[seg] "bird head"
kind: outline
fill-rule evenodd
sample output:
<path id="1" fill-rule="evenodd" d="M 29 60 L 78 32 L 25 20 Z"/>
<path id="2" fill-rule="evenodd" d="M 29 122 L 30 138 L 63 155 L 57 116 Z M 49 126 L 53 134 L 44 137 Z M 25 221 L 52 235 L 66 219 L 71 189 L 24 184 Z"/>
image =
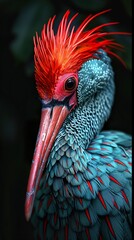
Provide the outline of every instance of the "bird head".
<path id="1" fill-rule="evenodd" d="M 73 21 L 78 14 L 76 14 L 69 20 L 68 20 L 70 12 L 69 9 L 64 15 L 57 29 L 57 33 L 55 35 L 53 28 L 55 16 L 49 20 L 47 25 L 44 25 L 40 38 L 37 33 L 34 39 L 34 51 L 35 71 L 35 75 L 37 90 L 42 102 L 42 110 L 39 130 L 28 183 L 25 207 L 25 212 L 26 218 L 28 221 L 31 215 L 36 192 L 39 186 L 40 179 L 44 170 L 50 153 L 56 137 L 64 121 L 71 112 L 89 96 L 89 91 L 92 93 L 97 91 L 97 87 L 100 88 L 100 82 L 97 82 L 99 78 L 96 77 L 96 84 L 93 85 L 92 76 L 92 70 L 90 81 L 84 81 L 82 68 L 85 69 L 84 72 L 86 74 L 86 62 L 88 62 L 88 70 L 90 67 L 89 61 L 92 60 L 105 62 L 110 60 L 103 53 L 105 52 L 109 54 L 114 55 L 118 58 L 120 57 L 111 50 L 114 48 L 120 48 L 121 46 L 112 39 L 106 38 L 106 36 L 116 34 L 125 34 L 123 33 L 102 31 L 105 26 L 116 24 L 116 22 L 102 24 L 92 29 L 85 31 L 85 27 L 94 19 L 100 15 L 110 11 L 108 10 L 89 16 L 81 23 L 79 27 L 75 31 L 75 26 L 71 27 Z M 106 81 L 101 81 L 101 85 L 106 84 Z M 103 71 L 105 73 L 105 65 Z"/>

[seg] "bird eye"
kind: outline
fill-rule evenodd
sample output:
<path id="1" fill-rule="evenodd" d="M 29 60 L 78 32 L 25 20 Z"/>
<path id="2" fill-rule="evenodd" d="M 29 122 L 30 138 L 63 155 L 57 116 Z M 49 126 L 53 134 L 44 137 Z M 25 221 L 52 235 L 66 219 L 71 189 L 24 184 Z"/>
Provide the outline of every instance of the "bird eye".
<path id="1" fill-rule="evenodd" d="M 70 91 L 74 89 L 76 85 L 76 79 L 73 77 L 71 77 L 67 79 L 65 83 L 65 89 Z"/>

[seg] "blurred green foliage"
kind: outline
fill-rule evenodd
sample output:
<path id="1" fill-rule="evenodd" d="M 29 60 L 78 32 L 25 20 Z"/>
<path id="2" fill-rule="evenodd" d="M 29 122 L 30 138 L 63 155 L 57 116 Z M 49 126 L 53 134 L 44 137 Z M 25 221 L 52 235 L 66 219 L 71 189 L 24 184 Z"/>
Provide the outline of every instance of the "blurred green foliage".
<path id="1" fill-rule="evenodd" d="M 32 52 L 33 45 L 32 38 L 36 31 L 41 31 L 41 30 L 43 23 L 52 16 L 54 11 L 54 7 L 53 6 L 49 0 L 45 0 L 45 6 L 43 1 L 27 1 L 26 5 L 23 6 L 15 22 L 12 30 L 15 35 L 15 39 L 14 40 L 11 44 L 11 48 L 13 52 L 14 55 L 21 61 L 25 61 L 31 56 Z"/>
<path id="2" fill-rule="evenodd" d="M 85 1 L 81 0 L 77 1 L 75 0 L 71 0 L 71 1 L 73 4 L 81 9 L 88 11 L 93 11 L 91 12 L 95 11 L 99 11 L 103 9 L 107 5 L 108 1 L 106 0 L 99 0 L 101 1 L 95 0 L 83 0 Z"/>
<path id="3" fill-rule="evenodd" d="M 76 11 L 80 12 L 79 20 L 85 17 L 91 13 L 96 13 L 99 11 L 113 7 L 113 11 L 116 13 L 114 14 L 119 13 L 119 9 L 123 9 L 126 15 L 125 17 L 131 17 L 131 11 L 132 5 L 131 0 L 122 0 L 117 2 L 111 3 L 114 1 L 106 0 L 71 0 L 65 1 L 43 0 L 23 0 L 19 1 L 15 0 L 0 0 L 1 3 L 7 8 L 7 12 L 12 12 L 17 13 L 14 23 L 12 27 L 12 31 L 14 38 L 10 46 L 15 58 L 19 61 L 26 62 L 33 56 L 33 43 L 32 39 L 36 32 L 40 33 L 44 23 L 47 23 L 48 19 L 56 13 L 58 16 L 63 9 L 67 9 L 69 8 L 76 12 Z M 132 53 L 131 45 L 131 41 L 130 37 L 117 37 L 121 43 L 125 46 L 126 49 L 124 53 L 118 53 L 124 58 L 128 68 L 131 69 L 131 51 Z M 118 21 L 115 15 L 115 19 L 111 19 L 113 15 L 110 13 L 105 16 L 105 22 L 112 21 Z M 116 25 L 118 26 L 114 26 L 114 31 L 127 31 L 124 24 L 124 28 L 120 29 L 120 25 Z M 99 25 L 101 22 L 102 17 L 95 19 L 95 23 Z M 60 11 L 57 10 L 56 5 L 57 1 L 57 8 L 59 4 Z M 33 69 L 30 64 L 26 68 Z M 123 18 L 123 22 L 119 23 L 123 26 L 124 22 Z M 31 74 L 33 70 L 27 72 Z M 117 9 L 115 8 L 117 4 Z"/>

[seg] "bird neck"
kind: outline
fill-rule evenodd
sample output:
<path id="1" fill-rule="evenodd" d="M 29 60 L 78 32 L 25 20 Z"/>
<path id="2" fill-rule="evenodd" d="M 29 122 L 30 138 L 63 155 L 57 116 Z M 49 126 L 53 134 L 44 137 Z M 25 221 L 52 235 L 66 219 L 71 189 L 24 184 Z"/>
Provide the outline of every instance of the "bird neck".
<path id="1" fill-rule="evenodd" d="M 91 96 L 89 100 L 87 101 L 82 105 L 77 106 L 77 108 L 72 112 L 63 125 L 62 130 L 65 134 L 69 145 L 71 146 L 73 142 L 74 143 L 79 146 L 85 149 L 86 149 L 89 144 L 94 137 L 100 132 L 105 122 L 108 118 L 110 114 L 113 102 L 114 94 L 114 84 L 112 79 L 111 81 L 107 87 L 95 95 Z"/>
<path id="2" fill-rule="evenodd" d="M 107 119 L 110 113 L 113 101 L 114 91 L 114 84 L 112 81 L 107 88 L 93 96 L 87 101 L 82 105 L 77 106 L 68 117 L 65 121 L 57 136 L 52 150 L 48 159 L 45 174 L 44 176 L 49 186 L 53 186 L 55 197 L 57 199 L 59 195 L 58 191 L 60 191 L 60 196 L 65 198 L 69 196 L 69 191 L 72 197 L 74 193 L 74 186 L 71 182 L 72 180 L 72 176 L 79 172 L 83 175 L 89 164 L 91 156 L 86 150 L 92 140 L 100 131 L 104 123 Z M 67 193 L 65 190 L 65 185 L 68 189 Z"/>

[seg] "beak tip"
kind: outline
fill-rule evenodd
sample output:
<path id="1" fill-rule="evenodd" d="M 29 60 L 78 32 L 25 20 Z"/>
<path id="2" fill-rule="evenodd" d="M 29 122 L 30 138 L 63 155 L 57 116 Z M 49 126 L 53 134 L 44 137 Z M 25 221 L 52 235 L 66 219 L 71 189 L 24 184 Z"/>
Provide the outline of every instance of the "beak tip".
<path id="1" fill-rule="evenodd" d="M 26 221 L 29 221 L 31 216 L 31 209 L 29 212 L 29 210 L 25 208 L 25 217 Z"/>
<path id="2" fill-rule="evenodd" d="M 26 221 L 28 222 L 30 218 L 31 217 L 27 214 L 25 214 Z"/>
<path id="3" fill-rule="evenodd" d="M 25 215 L 26 221 L 29 221 L 32 213 L 33 205 L 33 204 L 30 198 L 26 198 L 25 207 Z"/>

